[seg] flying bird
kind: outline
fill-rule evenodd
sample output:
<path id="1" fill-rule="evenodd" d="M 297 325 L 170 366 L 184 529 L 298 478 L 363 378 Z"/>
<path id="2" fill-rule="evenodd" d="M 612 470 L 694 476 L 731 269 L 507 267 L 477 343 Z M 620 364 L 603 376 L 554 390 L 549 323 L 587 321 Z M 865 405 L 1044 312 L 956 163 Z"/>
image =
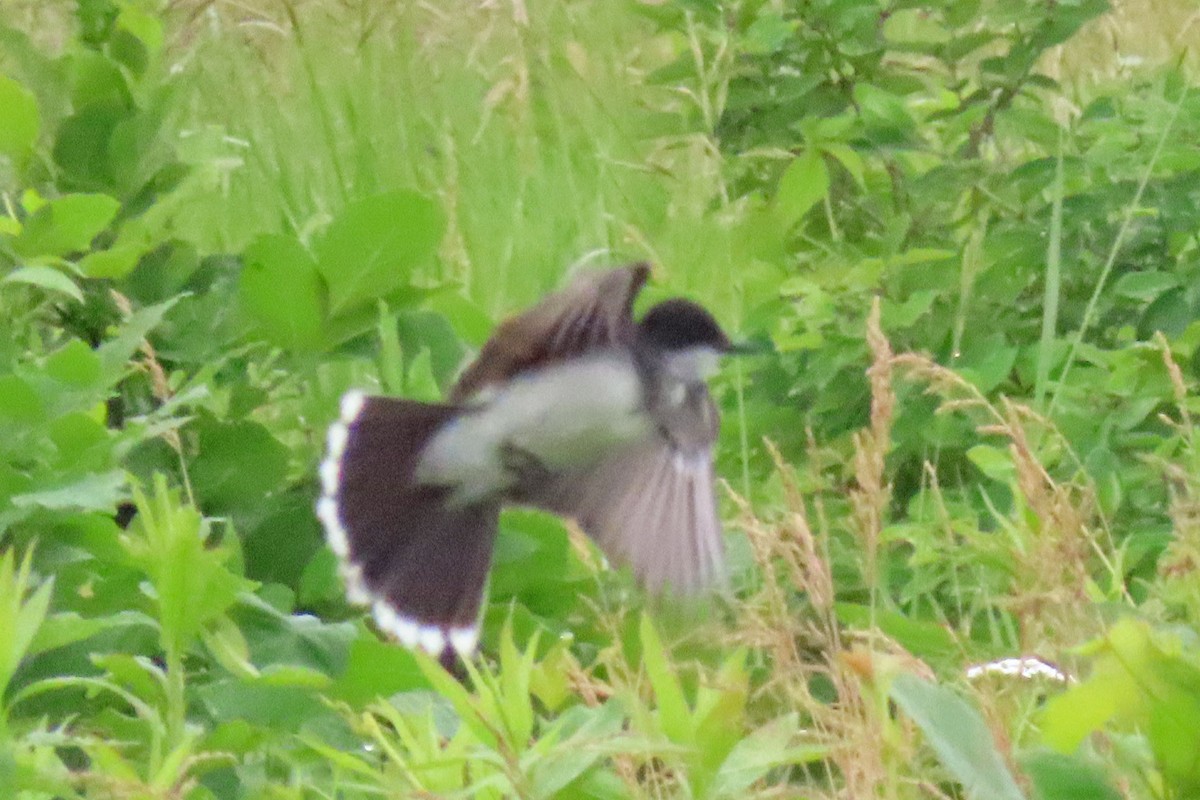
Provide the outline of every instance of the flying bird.
<path id="1" fill-rule="evenodd" d="M 445 660 L 472 654 L 477 644 L 479 616 L 501 508 L 507 504 L 528 505 L 572 518 L 613 563 L 628 565 L 640 583 L 653 592 L 695 595 L 724 582 L 724 549 L 714 493 L 713 446 L 718 433 L 719 416 L 706 384 L 721 355 L 737 350 L 709 312 L 689 299 L 667 299 L 634 321 L 632 307 L 651 270 L 645 263 L 580 274 L 569 286 L 501 324 L 460 377 L 445 403 L 434 404 L 348 392 L 340 401 L 340 418 L 329 429 L 326 456 L 320 467 L 322 493 L 316 507 L 353 602 L 370 605 L 377 624 L 407 646 L 418 647 Z"/>

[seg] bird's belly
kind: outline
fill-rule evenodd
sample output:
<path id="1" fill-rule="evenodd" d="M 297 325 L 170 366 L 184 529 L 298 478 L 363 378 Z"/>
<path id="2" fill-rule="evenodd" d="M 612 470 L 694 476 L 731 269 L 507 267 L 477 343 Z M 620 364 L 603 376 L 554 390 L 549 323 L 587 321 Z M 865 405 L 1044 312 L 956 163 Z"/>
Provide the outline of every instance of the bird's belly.
<path id="1" fill-rule="evenodd" d="M 455 485 L 461 499 L 473 499 L 510 488 L 519 477 L 514 462 L 527 461 L 532 468 L 554 472 L 588 467 L 617 447 L 649 434 L 652 423 L 644 411 L 641 382 L 630 361 L 614 357 L 599 357 L 551 367 L 515 379 L 480 409 L 465 413 L 435 436 L 422 459 L 419 476 L 430 482 Z"/>

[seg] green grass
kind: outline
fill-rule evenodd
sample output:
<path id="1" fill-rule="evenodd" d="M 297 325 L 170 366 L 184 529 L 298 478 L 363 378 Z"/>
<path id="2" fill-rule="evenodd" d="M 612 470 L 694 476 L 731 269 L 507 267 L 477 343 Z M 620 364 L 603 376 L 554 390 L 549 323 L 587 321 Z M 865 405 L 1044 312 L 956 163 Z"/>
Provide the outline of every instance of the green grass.
<path id="1" fill-rule="evenodd" d="M 12 2 L 0 29 L 0 433 L 0 788 L 18 798 L 744 797 L 1187 798 L 1200 788 L 1198 459 L 1193 421 L 1200 365 L 1200 246 L 1196 234 L 1200 100 L 1190 88 L 1195 12 L 1174 4 L 938 2 L 907 10 L 874 3 L 517 2 L 475 5 L 223 2 Z M 734 592 L 687 610 L 647 599 L 561 522 L 524 510 L 503 516 L 480 655 L 461 682 L 383 638 L 345 599 L 312 509 L 324 429 L 350 386 L 433 399 L 501 317 L 532 302 L 574 268 L 639 259 L 656 263 L 651 298 L 683 292 L 709 305 L 732 331 L 770 346 L 713 381 L 724 420 L 718 458 Z M 1053 666 L 1027 678 L 1002 674 L 1003 661 L 1023 656 Z"/>

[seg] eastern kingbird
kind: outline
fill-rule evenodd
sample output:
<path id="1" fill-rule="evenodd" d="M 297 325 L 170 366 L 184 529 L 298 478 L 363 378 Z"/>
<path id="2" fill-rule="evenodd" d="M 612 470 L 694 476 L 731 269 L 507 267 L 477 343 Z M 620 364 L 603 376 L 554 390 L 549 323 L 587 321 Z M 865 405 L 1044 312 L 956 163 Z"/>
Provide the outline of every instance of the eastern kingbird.
<path id="1" fill-rule="evenodd" d="M 629 565 L 639 581 L 651 591 L 693 595 L 724 580 L 724 547 L 715 504 L 712 450 L 720 420 L 704 380 L 716 370 L 719 355 L 735 349 L 714 319 L 703 307 L 682 298 L 659 302 L 635 323 L 631 306 L 650 273 L 646 264 L 584 274 L 525 313 L 503 322 L 456 383 L 446 403 L 432 404 L 348 392 L 341 401 L 340 419 L 329 428 L 326 458 L 319 469 L 323 492 L 315 509 L 340 560 L 350 600 L 370 605 L 378 625 L 408 646 L 417 646 L 444 659 L 469 655 L 476 647 L 478 619 L 501 506 L 521 503 L 575 519 L 612 562 Z"/>

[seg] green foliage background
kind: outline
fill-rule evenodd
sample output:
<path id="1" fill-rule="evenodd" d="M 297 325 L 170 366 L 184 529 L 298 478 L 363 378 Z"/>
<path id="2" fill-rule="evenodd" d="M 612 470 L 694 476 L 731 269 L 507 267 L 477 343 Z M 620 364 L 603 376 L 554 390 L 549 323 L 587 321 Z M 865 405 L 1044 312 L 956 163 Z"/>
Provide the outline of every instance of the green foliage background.
<path id="1" fill-rule="evenodd" d="M 1187 798 L 1200 796 L 1200 464 L 1192 421 L 1200 362 L 1200 98 L 1192 88 L 1194 5 L 1093 0 L 517 1 L 476 5 L 5 0 L 0 26 L 0 769 L 0 798 L 717 797 Z M 656 608 L 554 519 L 521 510 L 504 515 L 480 655 L 463 682 L 384 640 L 344 597 L 312 510 L 324 430 L 348 387 L 434 399 L 499 319 L 556 286 L 571 266 L 650 259 L 658 270 L 646 300 L 686 293 L 769 352 L 731 364 L 713 385 L 725 416 L 719 455 L 735 594 L 704 609 Z"/>

